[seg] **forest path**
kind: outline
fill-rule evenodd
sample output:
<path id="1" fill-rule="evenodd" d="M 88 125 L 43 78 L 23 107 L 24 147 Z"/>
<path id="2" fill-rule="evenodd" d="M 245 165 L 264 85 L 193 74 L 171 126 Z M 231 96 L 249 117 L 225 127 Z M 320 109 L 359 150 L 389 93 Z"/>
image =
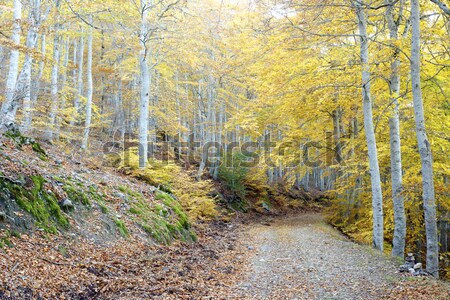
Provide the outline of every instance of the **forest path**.
<path id="1" fill-rule="evenodd" d="M 253 226 L 248 228 L 248 249 L 255 252 L 248 272 L 245 279 L 238 286 L 245 298 L 254 299 L 379 299 L 388 294 L 392 286 L 392 282 L 399 275 L 395 275 L 396 266 L 384 256 L 374 251 L 369 247 L 356 244 L 345 237 L 324 222 L 321 215 L 316 213 L 310 213 L 275 221 L 270 224 Z"/>

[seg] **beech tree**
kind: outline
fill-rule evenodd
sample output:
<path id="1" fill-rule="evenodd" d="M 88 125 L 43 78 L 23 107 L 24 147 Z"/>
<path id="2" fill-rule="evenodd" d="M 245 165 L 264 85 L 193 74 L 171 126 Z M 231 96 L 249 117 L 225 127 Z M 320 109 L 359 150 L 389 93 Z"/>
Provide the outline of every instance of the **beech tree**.
<path id="1" fill-rule="evenodd" d="M 389 81 L 391 106 L 393 106 L 392 115 L 389 120 L 390 128 L 390 142 L 391 164 L 392 195 L 394 206 L 394 217 L 395 225 L 393 243 L 392 255 L 403 258 L 405 249 L 406 227 L 406 221 L 404 205 L 402 177 L 402 166 L 401 151 L 400 128 L 399 104 L 400 90 L 400 68 L 399 50 L 394 43 L 393 58 L 391 65 L 391 73 Z M 399 38 L 399 26 L 402 21 L 403 15 L 403 1 L 398 2 L 397 6 L 399 10 L 397 18 L 394 14 L 395 1 L 386 0 L 387 7 L 386 10 L 386 18 L 388 23 L 390 39 L 395 43 Z"/>
<path id="2" fill-rule="evenodd" d="M 5 130 L 9 128 L 15 124 L 15 115 L 17 107 L 16 102 L 18 101 L 14 97 L 17 80 L 19 69 L 19 55 L 20 55 L 18 47 L 20 43 L 21 31 L 22 5 L 21 0 L 14 0 L 13 29 L 11 37 L 11 41 L 15 47 L 11 49 L 10 56 L 9 69 L 7 77 L 5 93 L 5 100 L 2 105 L 0 113 L 0 132 Z"/>
<path id="3" fill-rule="evenodd" d="M 421 39 L 420 26 L 420 11 L 419 0 L 411 0 L 411 24 L 412 30 L 411 53 L 411 79 L 413 100 L 417 139 L 421 161 L 421 168 L 423 191 L 423 203 L 425 218 L 426 242 L 427 247 L 426 260 L 427 271 L 431 273 L 434 277 L 439 277 L 439 257 L 437 224 L 436 221 L 437 217 L 436 210 L 435 195 L 433 173 L 433 161 L 430 142 L 429 142 L 425 125 L 425 117 L 422 94 L 421 81 L 421 74 L 420 43 Z"/>
<path id="4" fill-rule="evenodd" d="M 364 122 L 369 158 L 372 191 L 373 225 L 373 246 L 378 250 L 383 251 L 384 242 L 383 219 L 383 204 L 379 165 L 376 140 L 374 129 L 371 94 L 371 77 L 369 61 L 369 44 L 367 30 L 367 20 L 365 10 L 364 12 L 365 2 L 357 0 L 354 3 L 358 20 L 359 35 L 360 41 L 360 58 L 362 66 L 362 88 L 363 100 Z"/>

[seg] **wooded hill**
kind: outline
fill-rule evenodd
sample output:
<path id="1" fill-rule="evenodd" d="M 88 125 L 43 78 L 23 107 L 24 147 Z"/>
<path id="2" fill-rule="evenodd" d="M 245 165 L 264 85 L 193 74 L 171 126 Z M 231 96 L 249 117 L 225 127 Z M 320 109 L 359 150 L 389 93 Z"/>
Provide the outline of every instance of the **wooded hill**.
<path id="1" fill-rule="evenodd" d="M 14 0 L 0 2 L 0 30 L 1 132 L 14 134 L 19 130 L 25 135 L 55 144 L 72 155 L 76 153 L 95 157 L 130 172 L 150 174 L 151 181 L 158 176 L 155 167 L 170 159 L 187 168 L 197 168 L 190 180 L 222 179 L 232 191 L 228 198 L 238 203 L 252 192 L 274 188 L 301 193 L 323 193 L 332 200 L 328 212 L 329 222 L 353 238 L 399 257 L 413 251 L 424 261 L 430 274 L 448 276 L 450 269 L 449 234 L 450 208 L 449 167 L 450 133 L 449 73 L 450 11 L 445 1 L 394 0 L 372 1 L 355 0 L 273 1 L 191 1 L 173 0 L 109 1 Z M 261 209 L 271 209 L 271 196 L 258 198 Z M 91 151 L 103 148 L 103 154 Z"/>

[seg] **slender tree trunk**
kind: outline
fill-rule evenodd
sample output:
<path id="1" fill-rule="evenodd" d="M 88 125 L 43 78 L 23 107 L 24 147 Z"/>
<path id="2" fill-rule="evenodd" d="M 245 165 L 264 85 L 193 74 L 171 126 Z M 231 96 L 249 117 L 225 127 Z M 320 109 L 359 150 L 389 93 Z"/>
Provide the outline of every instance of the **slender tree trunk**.
<path id="1" fill-rule="evenodd" d="M 148 50 L 147 46 L 149 30 L 147 16 L 148 18 L 149 0 L 141 0 L 141 30 L 139 35 L 141 48 L 140 55 L 140 72 L 141 80 L 140 103 L 139 132 L 139 167 L 142 168 L 146 167 L 147 163 L 148 147 L 148 136 L 149 114 L 150 81 L 149 67 L 148 62 Z"/>
<path id="2" fill-rule="evenodd" d="M 39 94 L 41 87 L 41 83 L 44 71 L 45 64 L 46 44 L 46 35 L 42 34 L 40 37 L 41 47 L 41 53 L 42 57 L 39 63 L 39 68 L 38 73 L 35 79 L 33 89 L 31 94 L 30 109 L 24 109 L 24 132 L 31 130 L 33 111 L 34 107 L 36 107 Z"/>
<path id="3" fill-rule="evenodd" d="M 87 149 L 91 124 L 92 113 L 93 91 L 92 63 L 93 63 L 92 59 L 93 47 L 93 31 L 91 26 L 88 38 L 88 42 L 87 65 L 87 93 L 86 114 L 84 131 L 81 149 L 85 151 Z M 90 22 L 92 25 L 92 15 L 90 15 Z"/>
<path id="4" fill-rule="evenodd" d="M 392 115 L 389 120 L 390 128 L 390 147 L 392 194 L 394 210 L 394 231 L 392 255 L 403 258 L 405 250 L 406 226 L 406 219 L 404 207 L 404 199 L 402 193 L 403 189 L 402 180 L 402 162 L 401 151 L 400 128 L 399 105 L 398 98 L 400 94 L 400 77 L 399 73 L 400 61 L 398 57 L 399 52 L 396 48 L 394 51 L 394 59 L 391 64 L 390 89 L 391 96 L 390 100 L 393 106 Z M 394 8 L 395 2 L 391 0 L 385 0 L 388 5 L 386 15 L 391 40 L 398 40 L 398 28 L 401 14 L 396 22 L 394 18 Z"/>
<path id="5" fill-rule="evenodd" d="M 411 0 L 411 23 L 412 29 L 411 60 L 411 74 L 412 88 L 416 128 L 416 132 L 421 160 L 422 169 L 423 199 L 427 246 L 426 265 L 427 271 L 431 273 L 434 277 L 439 277 L 439 256 L 438 241 L 437 222 L 435 196 L 433 173 L 433 161 L 430 142 L 429 144 L 426 130 L 422 95 L 421 82 L 420 39 L 421 35 L 420 30 L 420 13 L 419 0 Z"/>
<path id="6" fill-rule="evenodd" d="M 64 92 L 65 87 L 67 83 L 67 75 L 69 59 L 70 43 L 69 39 L 66 39 L 66 40 L 64 44 L 64 58 L 62 64 L 62 69 L 60 83 L 60 90 Z M 64 118 L 63 111 L 65 110 L 66 106 L 66 98 L 64 94 L 61 100 L 60 110 L 61 110 L 57 118 L 56 134 L 56 138 L 59 139 L 61 128 L 63 121 L 63 116 Z"/>
<path id="7" fill-rule="evenodd" d="M 58 90 L 58 76 L 59 68 L 60 46 L 60 41 L 61 39 L 58 33 L 58 29 L 57 27 L 54 39 L 53 50 L 53 63 L 51 77 L 51 104 L 49 116 L 49 119 L 44 137 L 46 139 L 51 142 L 53 139 L 55 128 L 56 119 L 58 112 L 59 107 Z"/>
<path id="8" fill-rule="evenodd" d="M 373 123 L 373 119 L 371 95 L 371 75 L 369 65 L 369 46 L 367 32 L 367 19 L 364 9 L 365 3 L 358 1 L 354 1 L 355 6 L 358 19 L 358 23 L 360 38 L 360 53 L 362 68 L 362 88 L 363 100 L 364 122 L 369 159 L 372 190 L 373 224 L 373 247 L 383 252 L 384 233 L 383 232 L 383 206 L 381 184 L 376 141 Z"/>
<path id="9" fill-rule="evenodd" d="M 83 36 L 80 37 L 79 48 L 78 61 L 77 63 L 78 67 L 77 74 L 78 78 L 77 79 L 77 92 L 75 96 L 74 103 L 75 116 L 71 122 L 71 126 L 74 126 L 78 121 L 80 113 L 81 97 L 83 93 L 83 76 L 84 70 L 83 72 L 84 56 L 84 40 Z"/>
<path id="10" fill-rule="evenodd" d="M 0 115 L 0 132 L 6 130 L 15 125 L 15 113 L 14 104 L 19 100 L 14 99 L 14 95 L 16 86 L 19 69 L 19 50 L 16 48 L 12 48 L 10 53 L 10 57 L 9 70 L 6 83 L 6 98 L 1 108 Z M 21 23 L 22 11 L 22 5 L 21 0 L 14 0 L 14 11 L 13 15 L 14 21 L 11 39 L 14 46 L 19 46 L 20 44 Z"/>
<path id="11" fill-rule="evenodd" d="M 205 120 L 203 116 L 203 112 L 201 108 L 201 105 L 203 97 L 203 87 L 204 80 L 202 77 L 198 84 L 198 121 L 199 133 L 198 133 L 195 141 L 200 143 L 201 159 L 199 168 L 197 172 L 196 181 L 200 181 L 204 171 L 206 167 L 206 162 L 208 154 L 205 149 L 204 144 L 207 139 L 208 131 L 205 127 Z"/>

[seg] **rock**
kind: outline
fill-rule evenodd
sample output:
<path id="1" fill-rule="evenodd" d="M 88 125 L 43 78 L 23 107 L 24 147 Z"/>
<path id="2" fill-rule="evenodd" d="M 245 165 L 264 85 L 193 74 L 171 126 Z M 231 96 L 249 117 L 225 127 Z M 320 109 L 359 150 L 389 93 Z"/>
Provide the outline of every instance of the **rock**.
<path id="1" fill-rule="evenodd" d="M 409 267 L 406 265 L 402 265 L 399 267 L 399 271 L 402 272 L 408 272 Z"/>
<path id="2" fill-rule="evenodd" d="M 0 222 L 4 222 L 6 219 L 6 213 L 2 211 L 0 211 Z"/>
<path id="3" fill-rule="evenodd" d="M 408 253 L 408 254 L 405 260 L 407 262 L 415 262 L 415 258 L 413 254 L 414 253 Z"/>
<path id="4" fill-rule="evenodd" d="M 262 208 L 268 212 L 270 212 L 270 208 L 269 207 L 267 204 L 268 203 L 263 202 L 262 204 Z"/>
<path id="5" fill-rule="evenodd" d="M 413 269 L 416 270 L 421 270 L 422 268 L 422 263 L 418 263 L 414 265 Z"/>
<path id="6" fill-rule="evenodd" d="M 415 276 L 428 276 L 432 275 L 427 272 L 421 269 L 417 270 L 415 270 L 417 271 L 412 274 Z"/>
<path id="7" fill-rule="evenodd" d="M 58 159 L 55 160 L 56 165 L 61 166 L 62 164 L 62 160 Z"/>
<path id="8" fill-rule="evenodd" d="M 60 207 L 65 210 L 73 210 L 75 207 L 73 203 L 68 199 L 64 199 L 59 202 Z"/>
<path id="9" fill-rule="evenodd" d="M 128 199 L 127 195 L 124 195 L 126 194 L 120 192 L 116 192 L 115 194 L 114 192 L 114 196 L 117 198 L 121 199 L 123 201 L 127 201 Z"/>
<path id="10" fill-rule="evenodd" d="M 254 250 L 254 248 L 255 247 L 251 246 L 246 247 L 249 249 L 247 250 Z"/>

